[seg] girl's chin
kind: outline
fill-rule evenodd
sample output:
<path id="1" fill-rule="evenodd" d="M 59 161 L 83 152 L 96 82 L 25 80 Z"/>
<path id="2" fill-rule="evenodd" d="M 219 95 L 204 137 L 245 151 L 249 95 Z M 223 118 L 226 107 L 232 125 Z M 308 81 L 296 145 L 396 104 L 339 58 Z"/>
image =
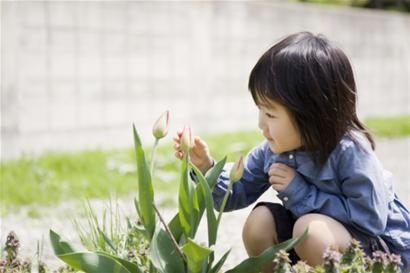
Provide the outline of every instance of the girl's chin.
<path id="1" fill-rule="evenodd" d="M 280 151 L 278 151 L 277 147 L 270 141 L 269 140 L 269 144 L 270 150 L 274 153 L 280 153 Z"/>
<path id="2" fill-rule="evenodd" d="M 281 154 L 279 153 L 287 152 L 276 145 L 275 144 L 273 141 L 269 141 L 269 146 L 271 151 L 276 154 Z"/>

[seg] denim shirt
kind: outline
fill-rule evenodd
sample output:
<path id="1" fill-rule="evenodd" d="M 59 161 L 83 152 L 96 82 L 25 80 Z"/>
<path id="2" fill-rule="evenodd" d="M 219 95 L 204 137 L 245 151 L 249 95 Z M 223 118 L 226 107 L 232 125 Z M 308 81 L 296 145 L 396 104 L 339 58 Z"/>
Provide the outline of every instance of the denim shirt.
<path id="1" fill-rule="evenodd" d="M 286 164 L 296 170 L 296 175 L 284 190 L 278 193 L 279 198 L 287 209 L 291 211 L 295 218 L 310 213 L 320 213 L 332 217 L 345 225 L 353 227 L 370 236 L 381 236 L 388 245 L 392 252 L 401 255 L 402 259 L 404 272 L 410 272 L 410 212 L 401 202 L 393 191 L 392 184 L 392 175 L 383 168 L 367 140 L 358 134 L 354 133 L 354 139 L 347 135 L 342 138 L 323 166 L 317 167 L 310 155 L 303 151 L 295 151 L 276 154 L 271 151 L 266 141 L 254 149 L 248 154 L 242 179 L 235 183 L 225 209 L 227 211 L 243 208 L 253 203 L 270 187 L 268 171 L 272 163 L 278 162 Z M 233 164 L 227 164 L 219 178 L 213 192 L 215 207 L 219 209 L 229 181 L 229 171 Z"/>

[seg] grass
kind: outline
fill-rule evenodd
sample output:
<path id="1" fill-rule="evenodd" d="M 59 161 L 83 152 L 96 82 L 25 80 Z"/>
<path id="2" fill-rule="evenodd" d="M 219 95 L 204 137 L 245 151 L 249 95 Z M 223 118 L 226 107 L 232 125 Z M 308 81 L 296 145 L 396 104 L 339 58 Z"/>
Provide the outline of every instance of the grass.
<path id="1" fill-rule="evenodd" d="M 39 205 L 51 205 L 63 201 L 74 199 L 106 198 L 110 196 L 123 196 L 129 194 L 136 193 L 137 187 L 137 180 L 134 149 L 106 151 L 98 150 L 68 153 L 59 152 L 45 154 L 39 157 L 24 156 L 17 160 L 1 162 L 1 179 L 0 183 L 1 193 L 1 216 L 22 206 L 34 204 Z M 176 193 L 179 179 L 179 171 L 180 161 L 173 156 L 172 142 L 165 142 L 159 147 L 156 159 L 156 169 L 154 183 L 157 192 Z M 224 134 L 204 137 L 211 147 L 215 158 L 220 159 L 225 155 L 234 156 L 239 153 L 244 154 L 253 146 L 263 139 L 259 135 L 256 131 L 254 132 L 243 132 Z M 31 210 L 28 216 L 36 217 L 36 212 Z M 169 199 L 160 201 L 165 204 L 173 201 Z M 150 156 L 151 150 L 146 148 L 146 156 Z"/>
<path id="2" fill-rule="evenodd" d="M 402 115 L 404 116 L 392 117 L 380 117 L 370 118 L 365 121 L 366 125 L 370 128 L 375 135 L 381 137 L 393 137 L 410 136 L 410 115 Z"/>
<path id="3" fill-rule="evenodd" d="M 121 150 L 105 151 L 99 150 L 70 153 L 51 153 L 38 157 L 32 157 L 24 156 L 17 160 L 1 162 L 1 214 L 15 210 L 25 205 L 51 205 L 63 201 L 96 198 L 107 198 L 111 196 L 121 196 L 136 193 L 137 187 L 137 182 L 134 149 L 129 149 Z M 236 132 L 204 136 L 204 140 L 209 144 L 213 157 L 218 160 L 227 155 L 229 160 L 235 160 L 240 155 L 244 155 L 254 146 L 263 140 L 261 134 L 256 131 Z M 154 186 L 159 193 L 176 193 L 179 179 L 179 161 L 173 155 L 172 142 L 168 141 L 159 146 L 157 157 L 157 165 L 154 182 Z M 365 122 L 378 137 L 397 137 L 410 136 L 410 115 L 391 118 L 375 118 L 369 119 Z M 29 216 L 36 217 L 38 213 L 32 208 L 29 212 Z M 165 205 L 173 201 L 165 198 L 162 202 Z M 150 150 L 146 149 L 146 155 L 150 156 Z"/>
<path id="4" fill-rule="evenodd" d="M 293 2 L 302 2 L 309 3 L 326 5 L 345 6 L 352 6 L 362 8 L 367 8 L 371 6 L 371 1 L 367 0 L 358 0 L 354 1 L 350 0 L 290 0 Z M 381 4 L 383 4 L 383 10 L 401 12 L 410 12 L 408 4 L 407 5 L 399 6 L 398 5 L 395 1 L 385 1 Z"/>

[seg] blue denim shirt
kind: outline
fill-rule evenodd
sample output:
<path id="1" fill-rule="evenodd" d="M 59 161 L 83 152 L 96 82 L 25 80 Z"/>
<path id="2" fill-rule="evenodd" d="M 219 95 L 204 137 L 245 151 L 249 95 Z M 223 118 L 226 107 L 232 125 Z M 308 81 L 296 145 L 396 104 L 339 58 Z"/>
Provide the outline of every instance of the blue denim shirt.
<path id="1" fill-rule="evenodd" d="M 410 212 L 401 202 L 392 189 L 392 175 L 384 169 L 367 141 L 361 136 L 355 133 L 355 141 L 347 135 L 343 137 L 322 167 L 318 167 L 308 153 L 301 151 L 295 151 L 278 154 L 273 153 L 266 142 L 255 148 L 248 154 L 242 179 L 234 184 L 232 193 L 225 208 L 225 212 L 245 207 L 253 203 L 270 187 L 268 171 L 272 163 L 278 162 L 286 164 L 296 170 L 296 175 L 286 188 L 277 195 L 285 207 L 292 212 L 295 218 L 311 212 L 320 213 L 332 217 L 345 225 L 353 227 L 370 236 L 381 236 L 388 245 L 392 252 L 399 254 L 402 258 L 404 272 L 410 272 Z M 227 164 L 219 178 L 213 192 L 215 207 L 219 209 L 229 181 L 229 173 L 231 165 Z"/>

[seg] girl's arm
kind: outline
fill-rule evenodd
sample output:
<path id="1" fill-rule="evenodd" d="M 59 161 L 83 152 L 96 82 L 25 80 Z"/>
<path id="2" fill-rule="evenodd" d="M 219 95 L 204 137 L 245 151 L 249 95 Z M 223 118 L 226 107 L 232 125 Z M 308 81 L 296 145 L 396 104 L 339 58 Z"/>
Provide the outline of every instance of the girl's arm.
<path id="1" fill-rule="evenodd" d="M 233 188 L 226 205 L 224 211 L 230 211 L 243 208 L 253 203 L 269 188 L 268 177 L 267 173 L 264 172 L 264 168 L 266 149 L 267 147 L 265 142 L 263 144 L 253 149 L 248 155 L 244 163 L 244 172 L 242 177 L 240 180 L 233 184 Z M 229 184 L 229 175 L 233 164 L 226 164 L 226 165 L 217 182 L 213 190 L 213 196 L 215 209 L 219 211 L 221 205 Z"/>
<path id="2" fill-rule="evenodd" d="M 342 194 L 338 195 L 321 191 L 313 184 L 307 182 L 301 174 L 297 173 L 295 177 L 285 190 L 279 193 L 278 197 L 283 201 L 285 207 L 292 211 L 298 217 L 313 212 L 325 214 L 345 224 L 351 225 L 365 233 L 371 235 L 379 235 L 385 230 L 387 219 L 389 196 L 388 188 L 386 184 L 382 167 L 372 151 L 367 151 L 363 148 L 357 145 L 352 145 L 344 148 L 337 156 L 338 166 L 337 174 L 338 173 L 337 181 L 324 181 L 321 183 L 340 183 L 340 186 Z"/>

